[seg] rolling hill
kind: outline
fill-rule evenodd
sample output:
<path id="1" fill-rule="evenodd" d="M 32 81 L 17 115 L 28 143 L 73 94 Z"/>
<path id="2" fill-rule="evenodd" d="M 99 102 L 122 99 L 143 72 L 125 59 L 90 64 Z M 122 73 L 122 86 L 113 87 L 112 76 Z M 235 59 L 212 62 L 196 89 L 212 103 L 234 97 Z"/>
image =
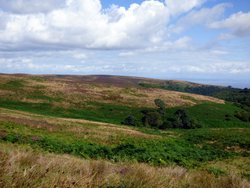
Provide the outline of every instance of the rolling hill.
<path id="1" fill-rule="evenodd" d="M 16 75 L 0 74 L 0 159 L 2 167 L 0 171 L 0 187 L 52 187 L 56 186 L 63 187 L 249 187 L 250 173 L 249 169 L 250 139 L 250 123 L 240 119 L 235 115 L 239 112 L 248 113 L 247 107 L 236 104 L 210 96 L 196 94 L 183 90 L 166 87 L 166 83 L 177 88 L 187 88 L 212 87 L 193 83 L 178 81 L 170 81 L 144 78 L 100 75 L 90 76 L 55 75 Z M 184 109 L 187 117 L 196 121 L 201 127 L 193 129 L 183 129 L 175 127 L 164 128 L 145 126 L 142 120 L 146 111 L 150 114 L 160 113 L 154 99 L 159 99 L 165 103 L 166 107 L 161 118 L 169 122 L 176 116 L 176 112 Z M 124 125 L 124 119 L 129 116 L 133 116 L 139 123 L 135 126 Z"/>

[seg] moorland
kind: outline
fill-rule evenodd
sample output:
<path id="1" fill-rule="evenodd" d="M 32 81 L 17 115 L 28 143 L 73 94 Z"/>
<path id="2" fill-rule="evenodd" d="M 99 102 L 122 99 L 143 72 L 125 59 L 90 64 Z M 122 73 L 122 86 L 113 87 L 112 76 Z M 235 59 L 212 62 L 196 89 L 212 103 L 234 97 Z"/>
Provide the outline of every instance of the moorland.
<path id="1" fill-rule="evenodd" d="M 59 75 L 48 75 L 0 74 L 0 187 L 219 187 L 250 187 L 250 90 L 227 87 L 206 85 L 176 80 L 163 80 L 133 77 L 99 75 L 85 76 Z"/>

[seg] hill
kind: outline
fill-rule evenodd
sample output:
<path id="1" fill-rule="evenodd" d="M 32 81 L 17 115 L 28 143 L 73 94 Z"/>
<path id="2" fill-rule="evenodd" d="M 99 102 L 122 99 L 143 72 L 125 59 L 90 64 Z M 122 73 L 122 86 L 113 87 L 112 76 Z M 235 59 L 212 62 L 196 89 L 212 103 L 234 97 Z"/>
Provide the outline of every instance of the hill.
<path id="1" fill-rule="evenodd" d="M 195 94 L 168 90 L 160 88 L 142 86 L 142 83 L 160 84 L 168 82 L 163 80 L 131 77 L 109 76 L 17 75 L 9 75 L 1 74 L 0 79 L 0 159 L 3 167 L 0 171 L 0 187 L 36 187 L 42 185 L 49 187 L 57 186 L 70 187 L 181 187 L 249 187 L 250 122 L 238 118 L 237 113 L 247 113 L 246 108 L 217 98 Z M 171 124 L 164 128 L 148 126 L 142 121 L 149 114 L 157 114 L 161 120 Z M 180 120 L 177 112 L 183 112 L 187 123 L 193 119 L 201 126 L 187 129 L 172 126 Z M 123 124 L 127 116 L 136 118 L 137 124 L 128 126 Z M 155 98 L 166 104 L 166 108 L 158 108 Z M 189 84 L 189 82 L 171 81 L 172 83 Z M 195 87 L 201 85 L 190 83 Z"/>
<path id="2" fill-rule="evenodd" d="M 176 91 L 190 93 L 198 94 L 202 95 L 215 97 L 242 105 L 244 107 L 250 107 L 250 89 L 246 88 L 242 89 L 236 88 L 234 88 L 230 86 L 226 87 L 222 86 L 208 85 L 192 83 L 193 82 L 179 81 L 169 80 L 167 81 L 156 82 L 152 82 L 144 81 L 139 83 L 139 85 L 145 88 L 160 88 L 160 89 Z"/>
<path id="3" fill-rule="evenodd" d="M 146 81 L 150 81 L 150 79 L 124 77 L 106 76 L 49 76 L 10 75 L 0 75 L 0 85 L 0 107 L 3 107 L 11 109 L 17 109 L 62 117 L 84 118 L 90 120 L 114 123 L 120 123 L 128 115 L 132 113 L 139 117 L 141 108 L 155 108 L 154 99 L 160 98 L 166 103 L 168 107 L 183 106 L 190 106 L 205 102 L 224 103 L 224 101 L 212 97 L 164 90 L 156 88 L 149 89 L 141 87 L 137 84 Z M 161 80 L 151 80 L 151 82 L 158 82 Z"/>

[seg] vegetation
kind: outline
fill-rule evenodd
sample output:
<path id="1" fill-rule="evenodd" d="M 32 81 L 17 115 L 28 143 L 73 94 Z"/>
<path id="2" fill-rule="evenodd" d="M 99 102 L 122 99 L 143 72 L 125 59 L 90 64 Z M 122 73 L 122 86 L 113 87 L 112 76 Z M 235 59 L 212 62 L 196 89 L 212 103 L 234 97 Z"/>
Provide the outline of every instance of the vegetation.
<path id="1" fill-rule="evenodd" d="M 147 88 L 158 88 L 166 90 L 170 90 L 184 92 L 198 94 L 216 97 L 232 102 L 239 104 L 243 106 L 247 106 L 250 107 L 250 89 L 247 88 L 243 89 L 233 88 L 230 86 L 226 87 L 216 86 L 206 85 L 202 85 L 186 82 L 182 82 L 166 81 L 164 82 L 159 84 L 143 83 L 139 83 L 140 86 Z"/>
<path id="2" fill-rule="evenodd" d="M 123 123 L 127 125 L 138 126 L 142 126 L 162 129 L 173 128 L 182 128 L 186 129 L 201 128 L 202 126 L 207 127 L 249 127 L 249 125 L 245 123 L 250 121 L 250 114 L 249 108 L 243 108 L 240 106 L 234 105 L 230 103 L 222 104 L 209 103 L 205 103 L 190 107 L 178 108 L 162 108 L 158 107 L 157 109 L 144 109 L 139 112 L 139 108 L 134 114 L 132 119 L 137 123 L 129 124 Z M 164 105 L 166 104 L 162 101 Z"/>
<path id="3" fill-rule="evenodd" d="M 166 109 L 166 105 L 164 101 L 160 99 L 155 99 L 154 102 L 157 107 L 158 107 L 158 111 L 160 114 L 165 115 Z"/>
<path id="4" fill-rule="evenodd" d="M 147 163 L 155 165 L 160 165 L 177 164 L 185 167 L 192 168 L 198 166 L 207 161 L 230 158 L 236 156 L 249 156 L 248 151 L 250 147 L 250 132 L 246 129 L 238 129 L 240 130 L 231 129 L 225 132 L 222 128 L 215 131 L 209 129 L 185 130 L 180 130 L 168 133 L 164 132 L 155 133 L 153 132 L 145 134 L 142 128 L 137 129 L 139 130 L 123 129 L 109 124 L 99 125 L 94 123 L 90 125 L 86 122 L 74 122 L 70 123 L 63 119 L 58 119 L 52 118 L 49 120 L 47 116 L 41 116 L 34 118 L 27 116 L 21 116 L 11 111 L 7 112 L 13 116 L 5 116 L 0 122 L 0 140 L 4 142 L 29 145 L 35 148 L 40 148 L 47 151 L 61 154 L 65 153 L 74 155 L 85 158 L 104 159 L 115 161 L 134 161 Z M 229 148 L 238 148 L 238 150 L 228 149 Z"/>
<path id="5" fill-rule="evenodd" d="M 177 109 L 175 112 L 173 117 L 169 118 L 166 117 L 168 117 L 166 114 L 166 110 L 163 111 L 160 107 L 157 111 L 153 111 L 143 110 L 142 112 L 144 115 L 142 119 L 142 122 L 145 127 L 149 127 L 161 129 L 176 128 L 184 129 L 188 129 L 201 128 L 201 125 L 196 122 L 195 120 L 191 119 L 190 118 L 185 109 Z M 129 125 L 131 124 L 126 124 Z"/>
<path id="6" fill-rule="evenodd" d="M 122 123 L 123 124 L 133 126 L 137 126 L 138 125 L 137 121 L 135 117 L 131 115 L 130 115 L 126 117 Z"/>
<path id="7" fill-rule="evenodd" d="M 175 112 L 175 118 L 170 120 L 174 121 L 172 123 L 172 127 L 174 128 L 191 129 L 197 128 L 201 128 L 201 125 L 196 122 L 195 120 L 191 119 L 190 118 L 187 113 L 184 109 L 180 109 Z"/>
<path id="8" fill-rule="evenodd" d="M 25 81 L 24 81 L 20 79 L 15 79 L 11 80 L 6 83 L 0 85 L 0 89 L 9 90 L 13 90 L 22 89 L 24 87 Z"/>
<path id="9" fill-rule="evenodd" d="M 241 120 L 245 122 L 250 122 L 250 112 L 244 111 L 240 111 L 242 112 L 238 112 L 235 114 L 235 118 L 236 117 Z"/>
<path id="10" fill-rule="evenodd" d="M 94 85 L 94 83 L 84 82 L 80 78 L 59 76 L 51 77 L 17 77 L 5 76 L 0 81 L 0 158 L 1 163 L 0 176 L 0 187 L 36 187 L 40 185 L 51 187 L 55 186 L 72 187 L 123 187 L 245 187 L 249 186 L 250 144 L 249 109 L 247 105 L 231 103 L 208 97 L 188 94 L 172 93 L 168 96 L 169 92 L 157 89 L 145 89 L 137 88 L 136 84 L 129 86 Z M 125 99 L 131 102 L 124 103 Z M 180 96 L 175 100 L 175 95 Z M 117 93 L 123 91 L 122 95 Z M 57 84 L 61 86 L 56 88 Z"/>
<path id="11" fill-rule="evenodd" d="M 34 150 L 29 147 L 19 146 L 7 144 L 0 144 L 1 151 L 0 154 L 1 165 L 0 172 L 0 185 L 2 188 L 17 187 L 79 187 L 84 188 L 105 187 L 103 188 L 114 187 L 124 187 L 129 188 L 142 187 L 146 188 L 157 187 L 161 188 L 170 187 L 212 187 L 216 188 L 225 187 L 230 187 L 234 188 L 239 187 L 249 187 L 249 183 L 246 179 L 242 178 L 237 174 L 224 175 L 226 172 L 214 167 L 209 167 L 207 171 L 203 170 L 199 172 L 188 171 L 187 169 L 175 166 L 160 168 L 153 167 L 148 165 L 135 163 L 131 164 L 127 163 L 118 163 L 114 164 L 107 161 L 99 160 L 84 160 L 74 157 L 66 155 L 58 155 L 45 153 L 39 150 Z"/>

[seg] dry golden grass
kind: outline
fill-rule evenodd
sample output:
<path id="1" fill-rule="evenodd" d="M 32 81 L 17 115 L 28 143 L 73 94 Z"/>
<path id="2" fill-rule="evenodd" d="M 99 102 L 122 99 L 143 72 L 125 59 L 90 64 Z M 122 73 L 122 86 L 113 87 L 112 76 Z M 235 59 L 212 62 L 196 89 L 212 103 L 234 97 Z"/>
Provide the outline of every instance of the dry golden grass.
<path id="1" fill-rule="evenodd" d="M 59 78 L 51 76 L 52 77 L 37 77 L 44 80 L 35 79 L 31 76 L 4 75 L 0 75 L 0 84 L 6 83 L 11 80 L 21 80 L 26 82 L 24 88 L 26 92 L 30 93 L 35 87 L 40 86 L 45 95 L 53 98 L 59 96 L 63 97 L 64 100 L 59 102 L 53 102 L 53 106 L 58 106 L 68 108 L 73 106 L 86 105 L 86 102 L 91 101 L 121 105 L 143 107 L 155 107 L 154 103 L 154 99 L 159 98 L 163 100 L 167 105 L 167 107 L 182 106 L 187 106 L 194 105 L 198 103 L 205 102 L 223 103 L 225 101 L 211 97 L 193 94 L 184 93 L 153 88 L 148 88 L 148 89 L 137 87 L 139 86 L 134 83 L 127 86 L 122 83 L 116 84 L 112 84 L 112 80 L 114 82 L 118 79 L 121 81 L 131 83 L 128 81 L 136 81 L 132 78 L 114 78 L 110 79 L 111 84 L 104 84 L 99 81 L 94 82 L 96 78 L 92 77 L 81 79 L 78 77 L 65 77 Z M 42 102 L 42 100 L 33 99 L 32 101 L 24 97 L 20 98 L 25 102 Z M 0 94 L 6 97 L 8 93 L 1 92 Z"/>
<path id="2" fill-rule="evenodd" d="M 228 174 L 246 175 L 248 174 L 249 179 L 250 170 L 250 158 L 248 157 L 235 157 L 237 158 L 223 160 L 219 161 L 215 161 L 207 163 L 203 168 L 209 169 L 210 168 L 214 168 L 219 169 L 223 171 Z"/>
<path id="3" fill-rule="evenodd" d="M 146 107 L 155 107 L 154 99 L 159 98 L 163 100 L 167 105 L 168 107 L 181 106 L 187 106 L 194 105 L 201 102 L 208 102 L 223 103 L 225 101 L 211 97 L 193 94 L 183 93 L 179 92 L 156 89 L 129 88 L 118 87 L 114 86 L 110 86 L 108 87 L 100 85 L 92 86 L 86 84 L 78 85 L 78 88 L 84 88 L 84 90 L 78 89 L 73 89 L 74 86 L 65 84 L 62 88 L 57 86 L 53 87 L 51 86 L 51 90 L 53 88 L 53 92 L 60 92 L 68 94 L 66 95 L 67 101 L 83 102 L 81 101 L 93 101 L 125 105 L 129 106 Z M 67 88 L 70 87 L 71 89 Z"/>
<path id="4" fill-rule="evenodd" d="M 225 176 L 216 177 L 204 171 L 188 171 L 181 167 L 166 167 L 162 168 L 149 166 L 150 165 L 136 163 L 132 164 L 122 163 L 116 163 L 116 164 L 100 160 L 84 160 L 67 155 L 59 155 L 44 153 L 40 151 L 35 151 L 28 147 L 0 143 L 0 187 L 5 188 L 14 187 L 18 188 L 35 187 L 35 188 L 42 187 L 74 187 L 89 188 L 104 187 L 149 188 L 172 188 L 181 187 L 214 188 L 250 188 L 250 183 L 246 180 L 232 174 Z"/>

